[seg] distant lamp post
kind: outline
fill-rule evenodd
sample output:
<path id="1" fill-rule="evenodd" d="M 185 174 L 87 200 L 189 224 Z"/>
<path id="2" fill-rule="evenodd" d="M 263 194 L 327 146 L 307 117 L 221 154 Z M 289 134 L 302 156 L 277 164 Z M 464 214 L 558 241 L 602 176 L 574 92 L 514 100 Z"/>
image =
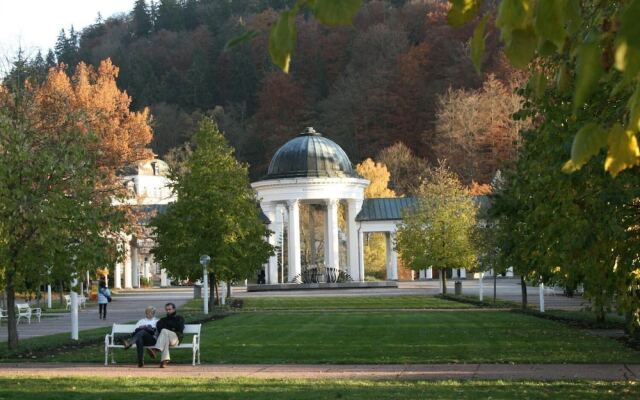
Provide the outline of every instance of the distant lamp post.
<path id="1" fill-rule="evenodd" d="M 204 315 L 208 315 L 209 311 L 208 296 L 209 298 L 208 291 L 208 266 L 211 260 L 211 257 L 207 255 L 202 255 L 200 258 L 200 262 L 203 268 L 203 295 Z"/>

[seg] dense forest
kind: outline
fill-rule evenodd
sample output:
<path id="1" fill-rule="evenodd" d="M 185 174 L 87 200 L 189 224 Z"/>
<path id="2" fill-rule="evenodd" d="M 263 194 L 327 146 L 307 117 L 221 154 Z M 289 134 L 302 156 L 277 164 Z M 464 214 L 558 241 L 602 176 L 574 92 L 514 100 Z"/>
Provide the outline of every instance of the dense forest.
<path id="1" fill-rule="evenodd" d="M 366 1 L 351 27 L 325 27 L 307 16 L 298 17 L 297 26 L 299 36 L 290 75 L 285 74 L 271 64 L 268 53 L 268 31 L 277 18 L 278 11 L 290 5 L 291 0 L 162 0 L 149 2 L 138 0 L 130 12 L 101 19 L 79 32 L 72 28 L 61 31 L 54 49 L 45 57 L 38 55 L 28 63 L 35 75 L 43 76 L 48 66 L 63 62 L 71 70 L 81 61 L 94 65 L 109 57 L 120 69 L 118 85 L 132 96 L 134 109 L 151 108 L 154 130 L 153 150 L 161 156 L 188 139 L 202 113 L 214 115 L 240 159 L 249 163 L 254 179 L 263 174 L 275 149 L 307 126 L 312 126 L 340 144 L 355 164 L 368 157 L 376 158 L 382 150 L 400 141 L 431 165 L 448 156 L 438 149 L 453 149 L 450 139 L 442 139 L 438 121 L 444 99 L 456 91 L 481 90 L 487 78 L 503 83 L 506 91 L 512 91 L 513 73 L 498 46 L 498 33 L 490 27 L 482 76 L 475 71 L 470 60 L 468 42 L 472 28 L 454 29 L 447 24 L 448 3 L 443 0 L 408 0 Z M 226 43 L 249 30 L 259 34 L 250 42 L 228 49 Z M 466 181 L 488 182 L 496 167 L 495 163 L 479 176 L 461 174 Z"/>

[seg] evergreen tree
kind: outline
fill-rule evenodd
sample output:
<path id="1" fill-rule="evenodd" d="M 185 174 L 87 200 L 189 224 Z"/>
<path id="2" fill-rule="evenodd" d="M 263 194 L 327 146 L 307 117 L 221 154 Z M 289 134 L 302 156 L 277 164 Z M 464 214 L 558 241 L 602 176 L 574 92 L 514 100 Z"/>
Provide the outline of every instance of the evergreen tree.
<path id="1" fill-rule="evenodd" d="M 197 6 L 198 8 L 198 0 L 186 0 L 183 4 L 183 14 L 184 28 L 188 30 L 192 30 L 196 28 L 199 24 L 198 11 Z"/>
<path id="2" fill-rule="evenodd" d="M 46 59 L 46 63 L 47 69 L 48 69 L 57 65 L 56 57 L 54 51 L 51 49 L 49 49 L 47 53 Z"/>
<path id="3" fill-rule="evenodd" d="M 134 33 L 136 37 L 143 37 L 149 34 L 153 26 L 149 9 L 147 5 L 145 0 L 136 0 L 132 14 L 131 12 L 134 28 Z"/>
<path id="4" fill-rule="evenodd" d="M 158 4 L 156 27 L 157 32 L 158 30 L 180 31 L 183 27 L 182 10 L 180 3 L 176 0 L 160 0 Z"/>

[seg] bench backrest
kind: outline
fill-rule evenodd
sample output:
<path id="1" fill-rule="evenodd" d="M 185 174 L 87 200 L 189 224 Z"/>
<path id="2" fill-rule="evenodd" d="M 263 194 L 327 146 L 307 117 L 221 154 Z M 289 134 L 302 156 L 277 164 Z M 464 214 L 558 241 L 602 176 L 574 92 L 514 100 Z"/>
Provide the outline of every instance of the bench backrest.
<path id="1" fill-rule="evenodd" d="M 26 303 L 16 303 L 16 306 L 18 310 L 18 312 L 23 312 L 23 311 L 27 312 L 30 310 L 30 306 Z"/>
<path id="2" fill-rule="evenodd" d="M 129 334 L 135 332 L 136 324 L 113 324 L 112 330 L 112 334 Z M 201 324 L 185 324 L 185 328 L 183 332 L 185 334 L 195 334 L 199 335 L 201 331 Z"/>

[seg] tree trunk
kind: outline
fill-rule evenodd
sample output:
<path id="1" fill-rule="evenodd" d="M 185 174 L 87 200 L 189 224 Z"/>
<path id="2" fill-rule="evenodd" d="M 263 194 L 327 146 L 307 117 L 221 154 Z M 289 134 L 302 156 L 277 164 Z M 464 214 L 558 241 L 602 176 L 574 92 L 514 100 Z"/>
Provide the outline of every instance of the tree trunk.
<path id="1" fill-rule="evenodd" d="M 523 310 L 527 308 L 527 289 L 525 280 L 524 276 L 521 276 L 521 283 L 522 303 L 522 308 Z"/>
<path id="2" fill-rule="evenodd" d="M 65 305 L 64 298 L 64 285 L 62 281 L 60 283 L 59 300 L 60 305 L 63 306 Z"/>
<path id="3" fill-rule="evenodd" d="M 606 313 L 604 307 L 601 305 L 597 305 L 595 309 L 596 322 L 600 324 L 604 324 L 606 317 Z"/>
<path id="4" fill-rule="evenodd" d="M 496 304 L 497 292 L 497 274 L 494 269 L 493 278 L 493 301 L 494 305 Z"/>
<path id="5" fill-rule="evenodd" d="M 447 294 L 446 277 L 446 271 L 445 269 L 441 269 L 442 290 L 442 294 L 445 295 Z"/>
<path id="6" fill-rule="evenodd" d="M 17 319 L 16 321 L 15 291 L 13 280 L 13 274 L 8 273 L 6 277 L 6 290 L 7 302 L 8 324 L 8 348 L 11 350 L 17 350 L 18 344 Z"/>

